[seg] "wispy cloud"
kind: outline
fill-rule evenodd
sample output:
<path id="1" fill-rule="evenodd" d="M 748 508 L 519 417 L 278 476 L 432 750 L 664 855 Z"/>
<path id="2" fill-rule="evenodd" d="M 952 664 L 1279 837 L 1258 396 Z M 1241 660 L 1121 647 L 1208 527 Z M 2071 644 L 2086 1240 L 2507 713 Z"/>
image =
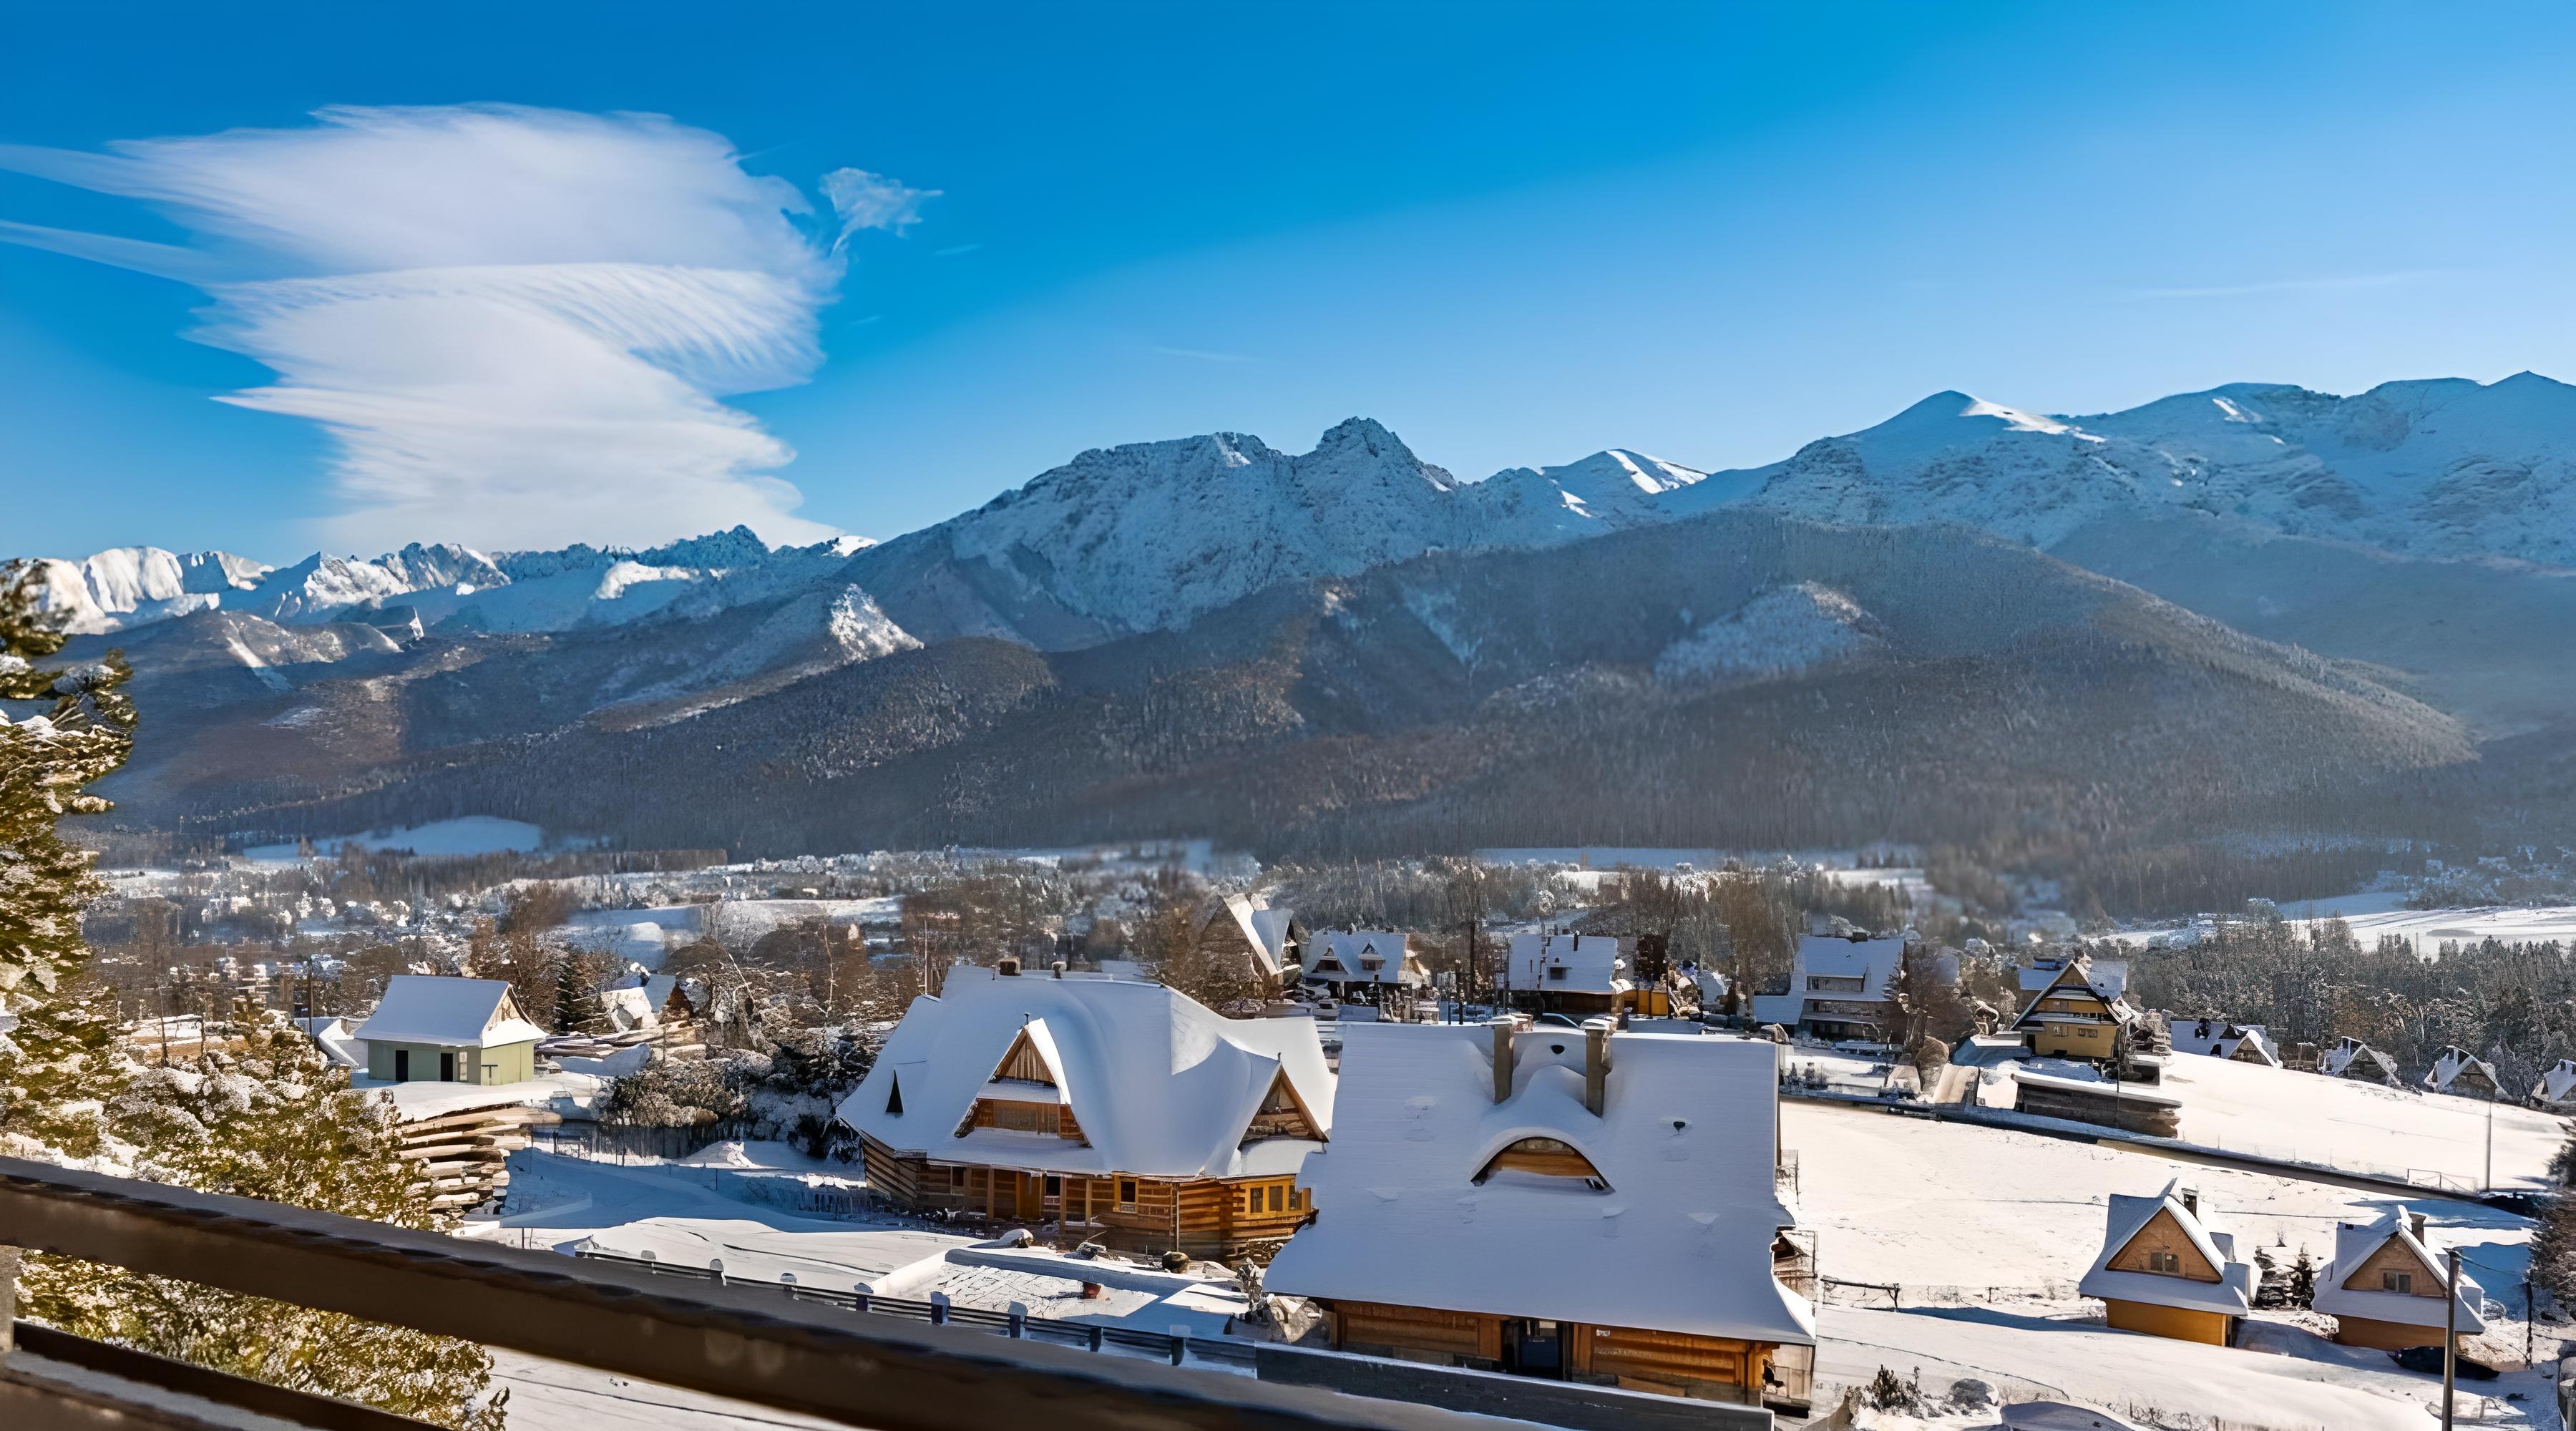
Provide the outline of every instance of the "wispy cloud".
<path id="1" fill-rule="evenodd" d="M 855 168 L 841 168 L 823 176 L 822 189 L 843 223 L 832 249 L 837 253 L 857 234 L 868 229 L 886 229 L 897 233 L 920 220 L 919 208 L 928 198 L 939 197 L 942 191 L 914 189 L 895 180 Z"/>
<path id="2" fill-rule="evenodd" d="M 816 316 L 842 279 L 843 261 L 797 222 L 812 206 L 785 180 L 749 175 L 724 137 L 655 116 L 479 106 L 324 109 L 311 127 L 117 143 L 101 154 L 0 146 L 0 166 L 148 203 L 192 232 L 186 246 L 0 223 L 0 238 L 192 282 L 214 299 L 191 338 L 258 358 L 278 379 L 223 400 L 323 423 L 336 442 L 332 476 L 344 509 L 322 523 L 326 540 L 359 551 L 437 537 L 496 547 L 655 540 L 745 522 L 772 540 L 809 540 L 829 531 L 795 516 L 797 489 L 770 474 L 794 453 L 722 396 L 803 382 L 821 361 Z M 841 235 L 909 222 L 894 212 L 856 228 L 845 208 Z"/>
<path id="3" fill-rule="evenodd" d="M 1201 362 L 1233 364 L 1249 363 L 1255 360 L 1248 355 L 1220 351 L 1197 349 L 1157 344 L 1147 344 L 1148 350 L 1161 355 Z"/>
<path id="4" fill-rule="evenodd" d="M 2214 285 L 2131 289 L 2118 296 L 2135 300 L 2220 298 L 2281 293 L 2346 290 L 2391 287 L 2450 276 L 2454 269 L 2413 269 L 2364 274 L 2317 276 Z"/>
<path id="5" fill-rule="evenodd" d="M 985 246 L 980 242 L 968 242 L 938 248 L 933 251 L 933 257 L 945 258 L 960 256 L 980 251 Z"/>

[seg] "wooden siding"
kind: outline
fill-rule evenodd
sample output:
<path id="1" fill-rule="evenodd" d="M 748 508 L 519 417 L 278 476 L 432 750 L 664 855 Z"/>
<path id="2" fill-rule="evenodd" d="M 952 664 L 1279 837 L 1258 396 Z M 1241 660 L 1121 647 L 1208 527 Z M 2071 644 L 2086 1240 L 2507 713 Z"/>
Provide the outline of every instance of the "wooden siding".
<path id="1" fill-rule="evenodd" d="M 2109 1263 L 2110 1270 L 2176 1277 L 2181 1280 L 2213 1284 L 2222 1281 L 2221 1274 L 2192 1243 L 2171 1211 L 2162 1207 Z M 2154 1266 L 2150 1254 L 2170 1251 L 2179 1262 L 2179 1271 L 2163 1272 Z"/>
<path id="2" fill-rule="evenodd" d="M 1054 1087 L 1057 1081 L 1024 1028 L 1016 1037 L 993 1073 L 994 1081 L 1018 1081 Z"/>
<path id="3" fill-rule="evenodd" d="M 1775 1344 L 1648 1329 L 1600 1326 L 1568 1322 L 1558 1326 L 1565 1379 L 1709 1400 L 1759 1404 L 1763 1382 L 1778 1349 Z M 1347 1301 L 1324 1302 L 1334 1349 L 1396 1358 L 1497 1369 L 1504 1363 L 1508 1325 L 1522 1319 L 1413 1306 Z"/>
<path id="4" fill-rule="evenodd" d="M 2111 1328 L 2218 1346 L 2227 1346 L 2231 1319 L 2225 1313 L 2114 1299 L 2105 1301 L 2107 1325 Z"/>
<path id="5" fill-rule="evenodd" d="M 1534 1137 L 1519 1140 L 1498 1151 L 1474 1181 L 1481 1182 L 1497 1170 L 1517 1170 L 1553 1176 L 1603 1180 L 1596 1167 L 1575 1148 L 1557 1139 Z"/>
<path id="6" fill-rule="evenodd" d="M 1288 1178 L 1178 1180 L 988 1167 L 899 1152 L 862 1134 L 862 1165 L 871 1184 L 896 1203 L 919 1211 L 946 1210 L 1024 1224 L 1061 1223 L 1068 1232 L 1101 1239 L 1122 1251 L 1158 1252 L 1176 1248 L 1200 1257 L 1232 1258 L 1265 1253 L 1291 1234 L 1311 1211 L 1311 1194 Z M 1260 1189 L 1259 1210 L 1254 1211 L 1247 1190 Z M 1132 1201 L 1121 1203 L 1121 1188 L 1132 1189 Z M 1047 1192 L 1047 1178 L 1055 1178 L 1057 1191 Z"/>
<path id="7" fill-rule="evenodd" d="M 2446 1294 L 2446 1275 L 2428 1266 L 2393 1234 L 2342 1285 L 2348 1290 L 2379 1292 L 2389 1290 L 2383 1286 L 2383 1272 L 2410 1273 L 2412 1280 L 2408 1295 L 2439 1300 Z"/>
<path id="8" fill-rule="evenodd" d="M 2387 1351 L 2397 1351 L 2419 1346 L 2439 1346 L 2444 1338 L 2439 1326 L 2422 1326 L 2345 1315 L 2338 1317 L 2333 1341 L 2345 1345 Z"/>

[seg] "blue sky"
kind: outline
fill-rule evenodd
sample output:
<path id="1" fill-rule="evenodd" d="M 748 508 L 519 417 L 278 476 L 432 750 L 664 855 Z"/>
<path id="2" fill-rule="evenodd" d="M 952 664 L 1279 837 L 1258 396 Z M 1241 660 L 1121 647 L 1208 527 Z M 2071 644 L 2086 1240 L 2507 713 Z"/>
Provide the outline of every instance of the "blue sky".
<path id="1" fill-rule="evenodd" d="M 269 7 L 255 25 L 215 9 L 17 5 L 0 68 L 0 212 L 0 252 L 0 549 L 71 556 L 116 543 L 225 547 L 272 560 L 421 538 L 487 545 L 650 540 L 741 517 L 782 538 L 832 529 L 886 537 L 972 506 L 1087 447 L 1227 429 L 1300 451 L 1342 416 L 1369 414 L 1463 477 L 1626 445 L 1705 468 L 1757 464 L 1950 387 L 2034 410 L 2087 413 L 2228 381 L 2288 381 L 2339 392 L 2424 375 L 2576 374 L 2576 107 L 2563 80 L 2576 14 L 2566 7 L 1988 5 L 611 7 Z M 243 129 L 284 133 L 160 148 L 102 171 L 61 156 Z M 872 202 L 837 216 L 822 185 L 844 169 L 870 175 Z M 533 194 L 479 171 L 488 160 L 562 184 Z"/>

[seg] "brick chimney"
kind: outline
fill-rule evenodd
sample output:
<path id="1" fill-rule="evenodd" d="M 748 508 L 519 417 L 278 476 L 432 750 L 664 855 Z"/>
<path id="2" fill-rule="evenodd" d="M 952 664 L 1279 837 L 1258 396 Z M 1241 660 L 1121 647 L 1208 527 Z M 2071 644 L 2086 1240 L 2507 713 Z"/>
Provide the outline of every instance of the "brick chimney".
<path id="1" fill-rule="evenodd" d="M 1603 1112 L 1606 1096 L 1606 1080 L 1609 1069 L 1608 1046 L 1613 1026 L 1609 1019 L 1595 1018 L 1586 1021 L 1583 1026 L 1585 1041 L 1585 1100 L 1588 1111 L 1598 1118 Z"/>
<path id="2" fill-rule="evenodd" d="M 1499 1104 L 1508 1100 L 1512 1093 L 1514 1074 L 1514 1040 L 1517 1030 L 1517 1021 L 1508 1017 L 1496 1017 L 1489 1025 L 1492 1042 L 1493 1066 L 1493 1101 Z"/>

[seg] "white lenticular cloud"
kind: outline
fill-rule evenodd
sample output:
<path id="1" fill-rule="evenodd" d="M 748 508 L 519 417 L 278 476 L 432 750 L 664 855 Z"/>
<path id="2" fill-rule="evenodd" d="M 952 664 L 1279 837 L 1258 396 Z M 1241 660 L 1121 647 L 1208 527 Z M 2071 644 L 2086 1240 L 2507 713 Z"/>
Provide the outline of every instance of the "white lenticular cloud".
<path id="1" fill-rule="evenodd" d="M 772 474 L 793 451 L 720 397 L 804 382 L 821 362 L 816 317 L 843 275 L 839 247 L 861 228 L 902 229 L 928 193 L 848 169 L 825 180 L 844 227 L 827 250 L 794 221 L 812 210 L 792 184 L 744 172 L 728 140 L 660 117 L 479 106 L 321 110 L 314 127 L 118 143 L 106 155 L 0 146 L 0 166 L 152 204 L 195 235 L 187 247 L 0 223 L 1 238 L 186 280 L 213 297 L 197 340 L 241 352 L 276 370 L 276 382 L 224 400 L 322 423 L 336 440 L 333 479 L 344 508 L 324 524 L 327 538 L 353 550 L 442 538 L 495 547 L 654 541 L 746 522 L 770 541 L 815 540 L 830 530 L 792 515 L 799 493 Z M 866 223 L 842 199 L 853 173 L 875 188 Z"/>
<path id="2" fill-rule="evenodd" d="M 928 199 L 941 196 L 942 190 L 916 190 L 889 178 L 852 167 L 826 173 L 820 184 L 843 224 L 832 249 L 837 254 L 856 234 L 869 229 L 887 229 L 898 233 L 920 219 L 919 206 Z"/>

